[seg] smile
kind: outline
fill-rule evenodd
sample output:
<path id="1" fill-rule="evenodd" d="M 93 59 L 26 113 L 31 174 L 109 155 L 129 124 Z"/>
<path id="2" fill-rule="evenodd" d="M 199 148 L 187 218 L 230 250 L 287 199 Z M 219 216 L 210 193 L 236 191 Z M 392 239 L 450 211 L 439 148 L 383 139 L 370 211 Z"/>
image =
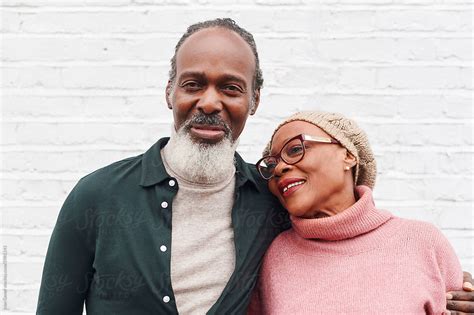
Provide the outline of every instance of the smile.
<path id="1" fill-rule="evenodd" d="M 295 191 L 299 189 L 305 182 L 306 181 L 302 180 L 300 181 L 294 182 L 287 185 L 282 188 L 281 191 L 283 196 L 286 197 L 293 193 Z"/>
<path id="2" fill-rule="evenodd" d="M 197 138 L 198 138 L 212 142 L 216 142 L 220 140 L 225 137 L 225 131 L 221 126 L 201 125 L 193 125 L 190 130 L 193 135 Z"/>

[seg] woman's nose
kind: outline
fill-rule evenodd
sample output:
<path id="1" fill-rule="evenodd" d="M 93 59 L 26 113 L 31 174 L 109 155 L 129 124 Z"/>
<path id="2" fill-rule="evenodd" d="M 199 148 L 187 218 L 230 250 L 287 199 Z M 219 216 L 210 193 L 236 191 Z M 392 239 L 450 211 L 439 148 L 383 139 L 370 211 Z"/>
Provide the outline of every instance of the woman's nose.
<path id="1" fill-rule="evenodd" d="M 274 176 L 279 177 L 280 177 L 287 172 L 290 171 L 293 166 L 288 164 L 281 159 L 280 160 L 275 168 L 274 175 Z"/>
<path id="2" fill-rule="evenodd" d="M 216 89 L 211 87 L 208 87 L 202 94 L 196 106 L 201 111 L 206 114 L 212 114 L 216 112 L 219 112 L 223 109 L 222 102 L 220 95 Z"/>

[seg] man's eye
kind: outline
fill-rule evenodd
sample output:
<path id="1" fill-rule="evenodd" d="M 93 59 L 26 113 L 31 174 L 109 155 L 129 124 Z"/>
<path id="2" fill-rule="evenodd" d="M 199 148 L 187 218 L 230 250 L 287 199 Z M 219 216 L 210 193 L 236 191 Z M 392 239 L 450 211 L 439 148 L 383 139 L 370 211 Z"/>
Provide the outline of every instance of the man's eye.
<path id="1" fill-rule="evenodd" d="M 197 83 L 199 82 L 192 81 L 188 81 L 183 83 L 182 82 L 181 87 L 182 87 L 187 90 L 197 90 L 201 88 L 201 84 Z"/>
<path id="2" fill-rule="evenodd" d="M 236 85 L 226 85 L 225 87 L 224 85 L 224 90 L 234 94 L 237 93 L 243 93 L 243 89 L 240 87 Z"/>

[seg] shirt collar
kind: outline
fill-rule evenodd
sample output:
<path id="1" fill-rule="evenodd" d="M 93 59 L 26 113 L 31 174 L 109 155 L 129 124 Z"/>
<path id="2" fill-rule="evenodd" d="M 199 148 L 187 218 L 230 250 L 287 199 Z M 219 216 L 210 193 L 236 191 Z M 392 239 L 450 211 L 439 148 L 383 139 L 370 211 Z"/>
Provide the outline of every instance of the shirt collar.
<path id="1" fill-rule="evenodd" d="M 141 164 L 142 170 L 140 182 L 140 186 L 147 187 L 157 184 L 171 177 L 166 171 L 161 155 L 161 149 L 166 145 L 170 137 L 166 137 L 159 140 L 149 149 L 144 153 Z M 237 188 L 243 185 L 247 182 L 249 182 L 261 192 L 263 185 L 267 185 L 259 177 L 256 171 L 252 172 L 251 165 L 245 162 L 240 155 L 236 151 L 235 155 L 236 179 Z"/>
<path id="2" fill-rule="evenodd" d="M 170 178 L 170 175 L 166 172 L 161 155 L 161 150 L 166 144 L 169 140 L 169 137 L 159 139 L 150 149 L 148 149 L 144 154 L 142 160 L 142 170 L 140 184 L 141 186 L 146 187 L 154 185 L 163 181 L 166 179 Z"/>
<path id="3" fill-rule="evenodd" d="M 267 184 L 266 181 L 261 178 L 257 173 L 255 166 L 247 163 L 243 159 L 236 151 L 235 156 L 235 163 L 237 175 L 237 188 L 249 181 L 260 193 L 264 190 Z"/>

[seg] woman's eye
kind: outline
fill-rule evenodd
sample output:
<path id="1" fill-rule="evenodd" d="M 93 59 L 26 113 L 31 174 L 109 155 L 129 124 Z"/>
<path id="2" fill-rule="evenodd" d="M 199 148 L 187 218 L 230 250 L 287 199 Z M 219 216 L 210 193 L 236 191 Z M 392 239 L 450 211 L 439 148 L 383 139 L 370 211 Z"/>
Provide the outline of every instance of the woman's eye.
<path id="1" fill-rule="evenodd" d="M 302 153 L 303 149 L 301 145 L 295 145 L 290 147 L 286 150 L 288 155 L 293 156 Z"/>
<path id="2" fill-rule="evenodd" d="M 267 169 L 271 170 L 275 169 L 277 164 L 273 162 L 272 163 L 268 163 L 267 165 Z"/>
<path id="3" fill-rule="evenodd" d="M 266 168 L 270 170 L 274 169 L 275 167 L 276 169 L 277 164 L 278 164 L 276 160 L 273 158 L 268 158 L 270 159 L 266 160 L 263 161 Z"/>

